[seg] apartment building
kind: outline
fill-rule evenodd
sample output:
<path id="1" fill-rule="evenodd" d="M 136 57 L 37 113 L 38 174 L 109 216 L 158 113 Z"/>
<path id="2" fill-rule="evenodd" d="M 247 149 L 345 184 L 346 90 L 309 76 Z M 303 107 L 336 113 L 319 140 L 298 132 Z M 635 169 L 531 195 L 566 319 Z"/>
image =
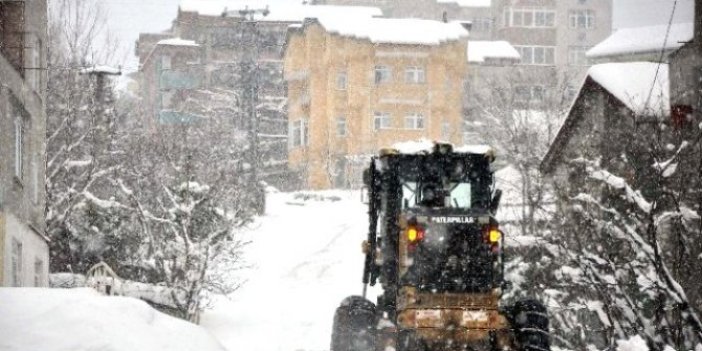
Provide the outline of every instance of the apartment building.
<path id="1" fill-rule="evenodd" d="M 197 120 L 196 116 L 204 111 L 193 111 L 193 100 L 201 99 L 210 107 L 206 113 L 232 119 L 232 127 L 246 133 L 252 122 L 237 106 L 237 94 L 245 80 L 242 63 L 245 54 L 255 61 L 258 105 L 258 131 L 261 161 L 264 166 L 263 179 L 276 186 L 285 187 L 288 182 L 287 161 L 287 99 L 283 77 L 283 50 L 288 26 L 302 23 L 303 19 L 330 16 L 343 16 L 347 18 L 366 18 L 383 15 L 379 8 L 369 7 L 317 6 L 294 4 L 276 4 L 268 6 L 264 1 L 254 7 L 238 1 L 212 1 L 182 0 L 171 28 L 161 33 L 142 33 L 136 45 L 136 50 L 140 63 L 140 84 L 144 101 L 143 115 L 147 124 L 154 128 L 175 123 L 188 123 Z"/>
<path id="2" fill-rule="evenodd" d="M 509 77 L 510 83 L 519 99 L 533 101 L 538 108 L 540 103 L 546 104 L 553 103 L 545 98 L 550 94 L 566 93 L 568 100 L 573 98 L 578 84 L 582 82 L 590 62 L 586 56 L 587 51 L 612 33 L 612 0 L 384 0 L 379 5 L 388 16 L 435 19 L 471 22 L 471 40 L 508 41 L 519 51 L 521 58 L 519 65 L 514 66 Z M 317 0 L 320 4 L 367 4 L 375 1 L 363 0 Z"/>
<path id="3" fill-rule="evenodd" d="M 376 154 L 380 148 L 389 147 L 398 142 L 424 138 L 459 143 L 462 137 L 462 88 L 467 69 L 467 31 L 459 24 L 428 20 L 373 18 L 364 20 L 306 20 L 302 26 L 290 29 L 285 52 L 284 73 L 288 88 L 289 108 L 289 166 L 300 174 L 305 188 L 320 189 L 357 186 L 370 155 Z"/>
<path id="4" fill-rule="evenodd" d="M 46 117 L 45 103 L 46 89 L 47 0 L 4 1 L 0 2 L 0 150 L 4 150 L 0 156 L 0 286 L 48 286 L 49 253 L 48 240 L 45 235 L 44 215 L 45 193 L 44 189 Z"/>

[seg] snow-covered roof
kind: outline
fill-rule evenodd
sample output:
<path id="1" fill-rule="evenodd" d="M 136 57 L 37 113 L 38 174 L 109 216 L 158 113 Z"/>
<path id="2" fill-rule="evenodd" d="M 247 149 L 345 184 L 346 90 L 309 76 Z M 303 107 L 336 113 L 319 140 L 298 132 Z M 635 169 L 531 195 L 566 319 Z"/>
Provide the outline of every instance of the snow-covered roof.
<path id="1" fill-rule="evenodd" d="M 669 114 L 670 110 L 669 89 L 669 72 L 668 65 L 649 62 L 626 62 L 624 63 L 610 63 L 594 65 L 589 70 L 586 78 L 580 90 L 581 94 L 588 81 L 593 81 L 601 86 L 620 101 L 638 116 L 659 116 Z M 580 96 L 572 103 L 566 118 L 540 165 L 542 172 L 549 172 L 558 156 L 571 136 L 571 129 L 575 124 L 580 114 L 573 112 L 581 98 Z"/>
<path id="2" fill-rule="evenodd" d="M 612 56 L 658 52 L 664 47 L 665 40 L 665 50 L 676 50 L 693 38 L 693 23 L 677 23 L 671 25 L 670 32 L 667 41 L 665 39 L 667 25 L 662 25 L 628 28 L 618 30 L 587 52 L 587 57 L 592 58 L 596 58 Z"/>
<path id="3" fill-rule="evenodd" d="M 648 62 L 629 62 L 627 63 L 611 63 L 595 65 L 590 68 L 588 72 L 589 77 L 599 84 L 623 103 L 637 115 L 664 115 L 670 112 L 669 97 L 668 65 Z"/>
<path id="4" fill-rule="evenodd" d="M 518 52 L 511 44 L 506 41 L 469 41 L 467 52 L 469 62 L 480 63 L 485 62 L 486 59 L 503 59 L 520 60 L 520 56 Z"/>
<path id="5" fill-rule="evenodd" d="M 121 69 L 103 65 L 95 65 L 88 68 L 83 69 L 79 72 L 84 74 L 97 73 L 102 73 L 112 75 L 117 75 L 121 74 Z"/>
<path id="6" fill-rule="evenodd" d="M 420 154 L 433 152 L 437 142 L 426 139 L 420 139 L 413 141 L 407 141 L 395 143 L 392 148 L 403 154 Z M 493 149 L 487 145 L 464 145 L 460 146 L 454 146 L 452 151 L 459 153 L 482 154 L 494 153 Z"/>
<path id="7" fill-rule="evenodd" d="M 190 46 L 195 47 L 199 46 L 199 44 L 192 40 L 187 40 L 179 38 L 171 38 L 167 39 L 161 40 L 157 42 L 157 45 L 178 46 Z"/>
<path id="8" fill-rule="evenodd" d="M 180 4 L 180 10 L 186 12 L 195 12 L 203 16 L 221 16 L 225 12 L 232 16 L 236 16 L 239 10 L 250 9 L 268 9 L 269 13 L 265 16 L 257 16 L 256 18 L 261 21 L 278 22 L 301 22 L 306 18 L 320 18 L 324 17 L 337 18 L 362 18 L 367 17 L 382 16 L 382 11 L 376 7 L 352 6 L 308 5 L 290 3 L 286 4 L 274 3 L 269 4 L 263 1 L 219 0 L 182 0 Z"/>
<path id="9" fill-rule="evenodd" d="M 373 43 L 411 44 L 428 45 L 438 45 L 450 41 L 458 40 L 468 36 L 468 32 L 462 27 L 460 23 L 454 22 L 445 23 L 440 21 L 417 19 L 375 18 L 356 19 L 350 18 L 319 18 L 318 22 L 329 32 L 343 36 L 369 40 Z"/>
<path id="10" fill-rule="evenodd" d="M 490 7 L 491 5 L 491 0 L 436 0 L 438 4 L 439 3 L 455 3 L 462 7 Z"/>

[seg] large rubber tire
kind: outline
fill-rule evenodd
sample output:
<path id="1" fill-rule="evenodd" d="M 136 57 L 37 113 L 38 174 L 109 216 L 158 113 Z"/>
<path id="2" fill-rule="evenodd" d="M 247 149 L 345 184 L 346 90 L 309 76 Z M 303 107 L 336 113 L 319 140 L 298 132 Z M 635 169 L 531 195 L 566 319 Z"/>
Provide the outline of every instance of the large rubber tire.
<path id="1" fill-rule="evenodd" d="M 517 342 L 521 351 L 550 351 L 549 321 L 546 308 L 540 301 L 528 299 L 517 302 L 511 309 L 511 316 L 510 320 L 514 329 Z"/>
<path id="2" fill-rule="evenodd" d="M 350 296 L 343 300 L 341 304 L 335 312 L 332 332 L 331 351 L 375 351 L 376 347 L 376 328 L 378 319 L 376 313 L 376 306 L 371 302 L 359 296 Z"/>
<path id="3" fill-rule="evenodd" d="M 427 348 L 425 344 L 418 338 L 413 330 L 400 330 L 398 334 L 397 340 L 396 351 L 426 351 Z"/>

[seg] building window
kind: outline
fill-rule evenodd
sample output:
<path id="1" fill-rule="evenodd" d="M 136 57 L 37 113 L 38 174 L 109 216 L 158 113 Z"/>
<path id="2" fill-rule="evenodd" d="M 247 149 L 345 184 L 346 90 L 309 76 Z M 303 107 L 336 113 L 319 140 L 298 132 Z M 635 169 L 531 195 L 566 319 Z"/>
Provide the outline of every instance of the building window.
<path id="1" fill-rule="evenodd" d="M 579 66 L 584 65 L 589 65 L 589 61 L 586 54 L 590 47 L 584 46 L 570 46 L 568 53 L 568 61 L 569 65 Z"/>
<path id="2" fill-rule="evenodd" d="M 23 167 L 23 145 L 24 141 L 22 120 L 19 118 L 15 120 L 15 145 L 14 149 L 15 153 L 15 177 L 22 181 Z"/>
<path id="3" fill-rule="evenodd" d="M 164 55 L 162 56 L 161 57 L 161 69 L 164 70 L 170 70 L 172 66 L 171 58 L 172 57 L 168 55 Z"/>
<path id="4" fill-rule="evenodd" d="M 384 66 L 380 65 L 379 66 L 375 66 L 375 84 L 378 84 L 387 83 L 391 81 L 391 70 L 388 66 Z"/>
<path id="5" fill-rule="evenodd" d="M 405 116 L 405 129 L 413 129 L 417 130 L 420 129 L 424 129 L 424 118 L 422 114 L 418 113 L 412 113 Z"/>
<path id="6" fill-rule="evenodd" d="M 35 287 L 39 287 L 43 285 L 44 267 L 44 263 L 41 259 L 37 258 L 34 263 L 34 285 Z"/>
<path id="7" fill-rule="evenodd" d="M 338 116 L 336 120 L 336 131 L 338 136 L 346 136 L 347 132 L 346 118 L 343 116 Z"/>
<path id="8" fill-rule="evenodd" d="M 592 10 L 572 10 L 569 14 L 569 27 L 572 29 L 591 29 L 595 28 L 595 12 Z"/>
<path id="9" fill-rule="evenodd" d="M 11 245 L 11 273 L 12 285 L 16 287 L 22 286 L 22 274 L 23 266 L 22 268 L 23 256 L 23 251 L 22 243 L 13 237 Z"/>
<path id="10" fill-rule="evenodd" d="M 475 18 L 472 20 L 471 31 L 480 32 L 489 32 L 492 30 L 493 20 L 490 18 Z"/>
<path id="11" fill-rule="evenodd" d="M 508 8 L 505 12 L 505 27 L 546 28 L 551 28 L 555 27 L 556 12 L 553 10 L 529 8 Z"/>
<path id="12" fill-rule="evenodd" d="M 33 33 L 26 33 L 26 39 L 27 47 L 25 48 L 25 52 L 27 62 L 25 76 L 29 84 L 33 89 L 38 91 L 40 89 L 42 69 L 41 68 L 41 40 Z"/>
<path id="13" fill-rule="evenodd" d="M 391 128 L 391 117 L 389 113 L 381 112 L 375 112 L 374 117 L 374 129 L 376 130 L 387 129 Z"/>
<path id="14" fill-rule="evenodd" d="M 292 121 L 290 124 L 290 138 L 289 136 L 291 147 L 298 147 L 307 145 L 308 139 L 308 124 L 307 120 L 301 119 L 300 120 Z"/>
<path id="15" fill-rule="evenodd" d="M 555 65 L 555 47 L 549 46 L 515 46 L 521 57 L 521 64 L 530 65 Z"/>
<path id="16" fill-rule="evenodd" d="M 516 86 L 514 91 L 515 101 L 522 103 L 539 103 L 544 101 L 545 97 L 545 87 L 538 85 L 533 85 L 529 86 Z"/>
<path id="17" fill-rule="evenodd" d="M 39 177 L 40 174 L 39 169 L 39 163 L 36 156 L 33 156 L 31 164 L 31 173 L 30 178 L 31 176 L 31 197 L 34 204 L 38 204 L 39 202 L 40 186 L 42 183 Z"/>
<path id="18" fill-rule="evenodd" d="M 339 90 L 346 90 L 347 88 L 347 72 L 345 71 L 339 71 L 336 76 L 336 89 Z"/>
<path id="19" fill-rule="evenodd" d="M 407 67 L 405 70 L 405 82 L 410 83 L 424 83 L 425 81 L 425 71 L 423 67 Z"/>

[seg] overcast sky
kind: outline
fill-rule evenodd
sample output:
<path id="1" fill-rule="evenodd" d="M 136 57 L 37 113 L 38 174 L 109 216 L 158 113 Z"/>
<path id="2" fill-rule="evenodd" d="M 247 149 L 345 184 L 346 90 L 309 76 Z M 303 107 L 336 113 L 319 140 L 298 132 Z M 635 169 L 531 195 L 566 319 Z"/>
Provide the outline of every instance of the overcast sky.
<path id="1" fill-rule="evenodd" d="M 133 52 L 133 44 L 140 32 L 156 32 L 170 28 L 170 23 L 175 17 L 180 0 L 101 0 L 108 15 L 108 26 L 113 34 L 117 36 L 122 46 L 123 52 L 120 56 L 126 71 L 133 71 L 137 69 L 137 62 Z M 621 28 L 655 24 L 666 24 L 669 18 L 674 0 L 614 0 L 613 28 Z M 691 22 L 693 17 L 694 0 L 678 0 L 675 16 L 675 22 Z M 301 0 L 269 0 L 264 3 L 289 3 L 297 2 Z"/>

